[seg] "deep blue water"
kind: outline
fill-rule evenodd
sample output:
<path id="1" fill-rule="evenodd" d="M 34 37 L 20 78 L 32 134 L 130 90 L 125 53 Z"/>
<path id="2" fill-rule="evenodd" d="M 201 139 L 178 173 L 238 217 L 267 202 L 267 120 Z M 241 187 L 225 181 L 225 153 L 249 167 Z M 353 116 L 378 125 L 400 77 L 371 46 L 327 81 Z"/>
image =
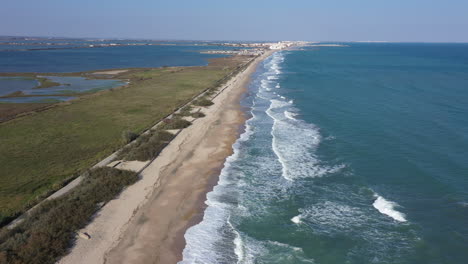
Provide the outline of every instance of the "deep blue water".
<path id="1" fill-rule="evenodd" d="M 224 47 L 191 45 L 184 43 L 184 45 L 166 46 L 124 46 L 97 48 L 61 49 L 22 51 L 10 51 L 0 50 L 0 72 L 40 72 L 44 73 L 63 72 L 73 72 L 120 68 L 143 67 L 180 66 L 199 66 L 206 65 L 209 58 L 223 57 L 223 55 L 215 54 L 201 54 L 200 51 L 222 49 L 229 49 Z M 31 48 L 32 46 L 18 46 L 12 47 L 4 45 L 3 48 L 18 49 Z M 34 46 L 36 48 L 44 48 L 47 46 Z"/>
<path id="2" fill-rule="evenodd" d="M 347 47 L 309 47 L 299 50 L 277 52 L 258 67 L 243 104 L 249 107 L 252 118 L 246 122 L 246 131 L 234 146 L 235 152 L 226 162 L 218 184 L 208 196 L 204 220 L 187 231 L 183 263 L 388 263 L 422 264 L 431 263 L 463 264 L 468 261 L 468 44 L 382 44 L 351 44 Z"/>

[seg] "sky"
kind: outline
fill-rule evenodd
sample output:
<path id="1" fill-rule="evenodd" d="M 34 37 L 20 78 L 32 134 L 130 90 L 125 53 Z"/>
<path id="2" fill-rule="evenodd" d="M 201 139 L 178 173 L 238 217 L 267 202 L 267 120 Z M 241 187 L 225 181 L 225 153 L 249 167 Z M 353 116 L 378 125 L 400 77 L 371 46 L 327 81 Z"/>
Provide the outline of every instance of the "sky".
<path id="1" fill-rule="evenodd" d="M 189 40 L 295 40 L 318 41 L 384 41 L 427 42 L 468 42 L 468 0 L 282 0 L 237 0 L 233 1 L 217 0 L 83 0 L 2 0 L 0 11 L 0 35 L 25 36 L 156 39 Z"/>

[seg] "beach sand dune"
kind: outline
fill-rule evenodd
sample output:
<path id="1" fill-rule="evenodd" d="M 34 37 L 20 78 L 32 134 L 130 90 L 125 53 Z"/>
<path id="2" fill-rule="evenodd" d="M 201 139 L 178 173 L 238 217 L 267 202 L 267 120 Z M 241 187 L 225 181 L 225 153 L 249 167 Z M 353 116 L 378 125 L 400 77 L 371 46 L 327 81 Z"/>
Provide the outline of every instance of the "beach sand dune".
<path id="1" fill-rule="evenodd" d="M 228 82 L 227 88 L 213 100 L 214 105 L 202 110 L 207 116 L 194 121 L 193 125 L 183 130 L 179 134 L 141 174 L 141 180 L 124 190 L 118 198 L 109 202 L 99 211 L 92 222 L 81 231 L 90 235 L 91 239 L 78 239 L 70 253 L 58 262 L 63 264 L 92 263 L 177 263 L 182 257 L 182 251 L 185 245 L 184 234 L 186 229 L 202 219 L 206 193 L 216 184 L 219 173 L 227 156 L 232 153 L 232 145 L 237 138 L 245 118 L 239 104 L 240 98 L 245 91 L 251 74 L 255 69 L 258 62 L 268 56 L 271 51 L 258 58 L 246 69 Z"/>

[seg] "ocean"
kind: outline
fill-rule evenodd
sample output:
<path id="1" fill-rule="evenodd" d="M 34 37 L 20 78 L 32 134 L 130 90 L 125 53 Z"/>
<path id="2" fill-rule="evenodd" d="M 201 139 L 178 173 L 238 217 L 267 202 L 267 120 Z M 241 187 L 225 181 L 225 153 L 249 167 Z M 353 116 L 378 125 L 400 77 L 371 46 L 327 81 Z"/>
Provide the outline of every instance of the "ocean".
<path id="1" fill-rule="evenodd" d="M 217 185 L 207 196 L 207 205 L 202 222 L 190 228 L 185 235 L 187 243 L 181 263 L 363 263 L 460 264 L 468 262 L 468 44 L 368 43 L 349 43 L 344 47 L 310 47 L 276 52 L 258 67 L 242 104 L 247 108 L 250 118 L 246 123 L 245 131 L 233 146 L 234 152 L 226 161 Z"/>

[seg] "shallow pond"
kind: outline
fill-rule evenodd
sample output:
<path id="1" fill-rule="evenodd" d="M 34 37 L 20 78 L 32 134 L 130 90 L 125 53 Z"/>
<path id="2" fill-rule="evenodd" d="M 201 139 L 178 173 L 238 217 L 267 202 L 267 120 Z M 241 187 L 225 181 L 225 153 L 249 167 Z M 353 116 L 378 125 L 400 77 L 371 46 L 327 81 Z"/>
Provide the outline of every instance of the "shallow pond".
<path id="1" fill-rule="evenodd" d="M 18 77 L 0 77 L 0 96 L 4 96 L 12 93 L 18 91 L 26 90 L 31 89 L 37 86 L 39 83 L 38 81 L 32 78 Z"/>
<path id="2" fill-rule="evenodd" d="M 39 77 L 43 77 L 60 84 L 61 85 L 47 88 L 34 88 L 40 83 L 36 80 L 31 78 L 21 77 L 0 77 L 0 96 L 4 96 L 15 92 L 20 91 L 27 95 L 42 95 L 40 96 L 0 98 L 0 102 L 11 102 L 20 103 L 43 102 L 45 98 L 61 101 L 70 100 L 71 96 L 52 96 L 53 95 L 66 95 L 82 93 L 90 93 L 113 88 L 124 85 L 127 83 L 119 80 L 97 79 L 88 79 L 84 77 L 73 77 L 51 76 L 37 76 Z M 52 95 L 49 97 L 44 97 L 44 95 Z"/>

